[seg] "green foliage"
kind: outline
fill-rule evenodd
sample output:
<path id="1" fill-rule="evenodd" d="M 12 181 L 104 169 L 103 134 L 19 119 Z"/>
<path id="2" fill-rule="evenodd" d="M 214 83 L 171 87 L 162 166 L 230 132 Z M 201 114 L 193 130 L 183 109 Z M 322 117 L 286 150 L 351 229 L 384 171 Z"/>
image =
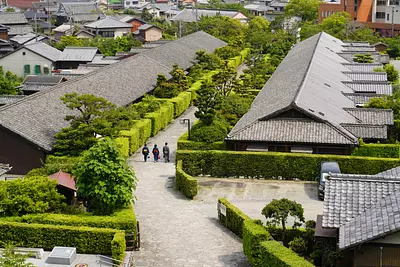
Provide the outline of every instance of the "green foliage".
<path id="1" fill-rule="evenodd" d="M 48 155 L 46 158 L 45 165 L 44 163 L 44 168 L 48 176 L 49 175 L 57 172 L 60 170 L 65 171 L 63 172 L 71 173 L 74 165 L 78 162 L 80 158 L 78 157 L 60 156 Z"/>
<path id="2" fill-rule="evenodd" d="M 212 143 L 220 141 L 223 141 L 227 134 L 227 130 L 225 124 L 217 120 L 215 120 L 209 125 L 205 124 L 201 121 L 197 123 L 192 127 L 190 131 L 191 133 L 191 140 L 194 141 L 201 142 Z"/>
<path id="3" fill-rule="evenodd" d="M 127 143 L 128 151 L 128 155 L 132 155 L 135 151 L 139 149 L 143 143 L 140 142 L 139 129 L 138 129 L 135 127 L 133 127 L 133 128 L 128 131 L 129 130 L 124 130 L 120 132 L 120 136 L 126 137 L 127 139 L 128 145 Z"/>
<path id="4" fill-rule="evenodd" d="M 246 152 L 219 150 L 220 151 L 213 150 L 193 151 L 181 150 L 176 153 L 177 160 L 183 160 L 183 170 L 187 173 L 194 176 L 203 175 L 210 175 L 213 177 L 229 177 L 262 178 L 277 179 L 280 175 L 284 179 L 288 179 L 297 178 L 301 180 L 308 180 L 313 181 L 318 176 L 320 165 L 322 161 L 337 161 L 343 173 L 364 174 L 375 174 L 400 165 L 400 159 L 360 157 L 333 155 L 321 155 L 313 154 L 309 155 L 292 153 L 266 152 Z"/>
<path id="5" fill-rule="evenodd" d="M 363 107 L 370 108 L 390 109 L 392 109 L 394 118 L 396 120 L 400 119 L 400 92 L 395 92 L 390 96 L 385 96 L 377 98 L 373 98 L 369 100 L 369 102 Z"/>
<path id="6" fill-rule="evenodd" d="M 111 252 L 112 258 L 122 261 L 124 259 L 126 247 L 125 234 L 122 232 L 116 232 L 111 242 Z"/>
<path id="7" fill-rule="evenodd" d="M 85 212 L 77 215 L 48 213 L 38 214 L 31 214 L 15 217 L 3 217 L 0 221 L 6 221 L 23 223 L 34 224 L 62 225 L 74 227 L 81 227 L 106 228 L 122 230 L 128 233 L 136 233 L 136 216 L 131 205 L 130 205 L 107 216 L 98 216 Z"/>
<path id="8" fill-rule="evenodd" d="M 221 65 L 221 61 L 219 57 L 215 54 L 211 53 L 207 53 L 207 52 L 203 50 L 200 50 L 196 52 L 196 60 L 198 65 L 204 70 L 213 70 L 218 69 Z"/>
<path id="9" fill-rule="evenodd" d="M 7 7 L 5 10 L 5 12 L 15 12 L 15 9 L 12 7 Z"/>
<path id="10" fill-rule="evenodd" d="M 27 178 L 37 176 L 47 176 L 48 174 L 46 173 L 46 169 L 42 167 L 40 168 L 36 168 L 29 171 L 24 177 L 25 178 Z"/>
<path id="11" fill-rule="evenodd" d="M 231 67 L 226 64 L 219 71 L 219 72 L 212 76 L 212 80 L 217 94 L 221 96 L 222 99 L 227 99 L 225 98 L 229 97 L 230 93 L 238 87 L 239 82 L 237 78 L 237 73 L 235 67 Z M 240 65 L 241 61 L 241 56 L 238 56 L 238 64 L 236 65 Z"/>
<path id="12" fill-rule="evenodd" d="M 177 64 L 175 64 L 172 71 L 169 73 L 172 77 L 168 82 L 163 74 L 158 75 L 156 87 L 154 91 L 154 95 L 159 98 L 172 98 L 178 96 L 178 94 L 189 89 L 189 80 L 185 73 L 184 69 L 179 68 Z"/>
<path id="13" fill-rule="evenodd" d="M 14 248 L 9 246 L 5 246 L 7 247 L 1 252 L 0 257 L 0 266 L 5 267 L 35 267 L 35 265 L 31 263 L 26 263 L 25 260 L 30 257 L 27 255 L 21 254 L 17 252 L 16 253 Z"/>
<path id="14" fill-rule="evenodd" d="M 225 150 L 226 148 L 225 142 L 221 141 L 212 143 L 205 142 L 201 142 L 190 140 L 188 140 L 188 134 L 186 131 L 178 140 L 177 145 L 177 149 L 180 150 Z"/>
<path id="15" fill-rule="evenodd" d="M 373 63 L 374 61 L 374 60 L 371 54 L 358 54 L 354 55 L 353 61 L 359 63 Z"/>
<path id="16" fill-rule="evenodd" d="M 20 179 L 8 181 L 0 181 L 0 216 L 18 216 L 26 214 L 52 212 L 57 211 L 61 209 L 64 197 L 58 193 L 56 188 L 57 184 L 56 180 L 51 180 L 45 176 L 32 176 L 25 179 Z"/>
<path id="17" fill-rule="evenodd" d="M 0 246 L 3 247 L 11 242 L 14 245 L 18 247 L 33 247 L 42 248 L 51 251 L 55 246 L 76 247 L 78 253 L 97 254 L 112 255 L 111 243 L 116 232 L 117 234 L 121 230 L 83 227 L 78 227 L 62 226 L 38 224 L 28 224 L 24 223 L 0 221 Z"/>
<path id="18" fill-rule="evenodd" d="M 215 49 L 214 54 L 215 54 L 220 58 L 224 60 L 229 60 L 229 59 L 240 55 L 240 50 L 238 47 L 230 46 L 232 45 L 228 45 L 220 48 Z"/>
<path id="19" fill-rule="evenodd" d="M 136 14 L 134 10 L 127 8 L 123 10 L 123 14 L 130 15 L 135 15 Z"/>
<path id="20" fill-rule="evenodd" d="M 182 92 L 177 96 L 169 100 L 172 102 L 174 106 L 174 116 L 175 118 L 179 116 L 190 106 L 192 98 L 192 93 L 190 92 Z"/>
<path id="21" fill-rule="evenodd" d="M 223 101 L 219 110 L 218 111 L 218 116 L 228 123 L 229 125 L 233 127 L 239 120 L 249 109 L 251 105 L 253 99 L 251 98 L 245 97 L 241 97 L 236 94 L 231 94 Z"/>
<path id="22" fill-rule="evenodd" d="M 399 81 L 399 73 L 396 69 L 392 64 L 386 64 L 384 67 L 385 72 L 387 73 L 387 77 L 388 81 L 392 83 L 393 84 L 397 84 Z"/>
<path id="23" fill-rule="evenodd" d="M 137 121 L 134 126 L 139 132 L 139 142 L 140 144 L 144 144 L 150 137 L 152 132 L 152 121 L 149 119 L 143 119 L 138 121 Z"/>
<path id="24" fill-rule="evenodd" d="M 301 17 L 302 21 L 316 21 L 318 18 L 318 10 L 320 2 L 321 1 L 315 0 L 292 0 L 284 7 L 284 12 L 286 16 L 291 17 L 296 16 Z"/>
<path id="25" fill-rule="evenodd" d="M 350 14 L 349 14 L 345 12 L 336 12 L 331 16 L 326 18 L 321 22 L 321 26 L 323 30 L 327 33 L 332 35 L 342 40 L 344 40 L 346 36 L 346 25 L 352 20 Z"/>
<path id="26" fill-rule="evenodd" d="M 145 117 L 147 113 L 155 112 L 155 111 L 159 110 L 161 105 L 159 100 L 154 96 L 150 95 L 145 95 L 142 100 L 142 101 L 138 103 L 133 105 L 134 109 L 139 113 L 140 118 L 144 118 Z"/>
<path id="27" fill-rule="evenodd" d="M 400 158 L 400 144 L 363 144 L 354 149 L 351 155 L 354 156 L 372 157 L 381 158 Z"/>
<path id="28" fill-rule="evenodd" d="M 245 214 L 239 209 L 228 201 L 227 199 L 223 198 L 219 198 L 217 203 L 224 205 L 226 208 L 226 216 L 222 215 L 219 211 L 218 216 L 221 223 L 223 224 L 234 233 L 241 238 L 242 238 L 243 234 L 243 225 L 245 220 L 250 220 L 252 219 Z"/>
<path id="29" fill-rule="evenodd" d="M 13 72 L 7 71 L 5 74 L 4 71 L 3 66 L 0 66 L 0 95 L 16 95 L 21 90 L 16 88 L 18 86 L 22 83 L 23 79 L 23 78 L 18 76 L 18 75 L 11 73 Z"/>
<path id="30" fill-rule="evenodd" d="M 197 195 L 198 191 L 198 183 L 196 179 L 189 175 L 185 173 L 182 169 L 182 161 L 178 161 L 176 167 L 176 176 L 175 181 L 176 189 L 183 193 L 187 198 L 193 199 L 193 197 Z"/>
<path id="31" fill-rule="evenodd" d="M 314 228 L 288 228 L 284 231 L 282 227 L 266 226 L 266 230 L 270 233 L 274 240 L 281 241 L 282 241 L 285 246 L 289 246 L 290 242 L 297 238 L 300 238 L 304 240 L 306 245 L 306 250 L 307 254 L 311 254 L 313 250 L 314 246 L 314 243 L 315 225 Z"/>
<path id="32" fill-rule="evenodd" d="M 119 150 L 121 155 L 126 158 L 130 156 L 128 155 L 131 155 L 130 150 L 130 143 L 128 138 L 123 137 L 119 137 L 115 139 L 115 142 Z"/>
<path id="33" fill-rule="evenodd" d="M 222 100 L 219 94 L 217 94 L 214 83 L 209 80 L 205 80 L 207 81 L 203 82 L 199 90 L 197 90 L 197 96 L 195 104 L 198 110 L 195 112 L 195 116 L 202 122 L 202 125 L 211 125 L 216 117 L 216 110 L 219 106 Z M 200 139 L 196 141 L 201 141 Z"/>
<path id="34" fill-rule="evenodd" d="M 262 213 L 266 218 L 267 220 L 269 219 L 272 221 L 268 221 L 274 225 L 279 225 L 280 223 L 285 233 L 286 227 L 287 219 L 289 215 L 294 218 L 294 226 L 297 226 L 298 224 L 297 220 L 301 222 L 305 222 L 304 215 L 304 210 L 301 204 L 286 198 L 278 199 L 274 199 L 263 208 Z"/>
<path id="35" fill-rule="evenodd" d="M 265 241 L 260 243 L 261 258 L 262 264 L 259 266 L 278 267 L 311 267 L 315 266 L 309 262 L 295 253 L 278 242 L 274 241 Z"/>
<path id="36" fill-rule="evenodd" d="M 303 256 L 306 252 L 307 250 L 307 246 L 306 242 L 303 238 L 299 237 L 295 237 L 290 243 L 289 241 L 289 247 L 290 249 L 298 254 Z"/>
<path id="37" fill-rule="evenodd" d="M 256 267 L 267 266 L 269 265 L 263 265 L 262 258 L 264 252 L 261 246 L 261 242 L 271 240 L 270 234 L 266 231 L 264 227 L 255 221 L 249 220 L 243 220 L 243 251 L 252 267 Z"/>
<path id="38" fill-rule="evenodd" d="M 76 186 L 78 189 L 78 195 L 89 201 L 90 208 L 94 209 L 95 212 L 101 214 L 111 214 L 116 210 L 130 204 L 133 199 L 132 190 L 136 189 L 136 184 L 137 180 L 132 169 L 128 165 L 124 157 L 122 157 L 115 142 L 108 138 L 105 138 L 87 151 L 84 152 L 82 157 L 74 167 L 72 174 L 75 176 Z"/>
<path id="39" fill-rule="evenodd" d="M 151 120 L 152 124 L 151 131 L 151 136 L 155 136 L 161 129 L 163 129 L 170 123 L 174 116 L 174 105 L 170 102 L 165 102 L 161 105 L 160 109 L 155 112 L 149 113 L 146 116 L 146 118 Z"/>
<path id="40" fill-rule="evenodd" d="M 302 41 L 317 34 L 323 30 L 321 24 L 317 24 L 313 22 L 305 22 L 301 24 L 300 37 Z"/>
<path id="41" fill-rule="evenodd" d="M 198 24 L 199 30 L 202 30 L 217 38 L 222 40 L 230 44 L 242 45 L 240 40 L 244 33 L 244 27 L 239 21 L 226 16 L 216 15 L 218 16 L 203 16 L 200 20 Z"/>

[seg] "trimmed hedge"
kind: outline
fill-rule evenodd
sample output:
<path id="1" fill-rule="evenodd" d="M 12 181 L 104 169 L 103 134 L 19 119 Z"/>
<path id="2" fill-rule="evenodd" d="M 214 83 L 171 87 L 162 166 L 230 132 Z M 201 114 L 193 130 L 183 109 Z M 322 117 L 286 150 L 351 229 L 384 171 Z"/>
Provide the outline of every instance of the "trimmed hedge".
<path id="1" fill-rule="evenodd" d="M 139 135 L 139 144 L 142 145 L 151 137 L 152 127 L 152 121 L 149 119 L 141 119 L 135 123 L 134 128 L 138 129 Z"/>
<path id="2" fill-rule="evenodd" d="M 270 240 L 272 239 L 270 235 L 263 226 L 252 220 L 245 220 L 243 223 L 243 249 L 244 253 L 248 259 L 249 263 L 254 267 L 267 266 L 262 264 L 262 255 L 264 252 L 261 248 L 261 242 Z"/>
<path id="3" fill-rule="evenodd" d="M 112 254 L 112 241 L 116 233 L 124 233 L 119 230 L 103 228 L 78 227 L 37 224 L 28 224 L 24 223 L 0 221 L 0 246 L 4 247 L 11 242 L 15 247 L 30 247 L 43 248 L 46 250 L 51 250 L 54 246 L 76 247 L 77 253 L 100 254 L 116 256 Z"/>
<path id="4" fill-rule="evenodd" d="M 174 107 L 174 116 L 175 118 L 179 116 L 190 106 L 192 99 L 192 93 L 190 92 L 183 92 L 178 95 L 178 96 L 168 100 L 169 101 L 173 103 Z"/>
<path id="5" fill-rule="evenodd" d="M 125 137 L 119 137 L 115 139 L 115 143 L 116 143 L 119 149 L 122 156 L 125 157 L 129 157 L 130 153 L 129 144 L 129 139 Z"/>
<path id="6" fill-rule="evenodd" d="M 358 147 L 355 148 L 351 155 L 354 156 L 374 157 L 381 158 L 400 158 L 400 145 L 398 144 L 363 144 Z"/>
<path id="7" fill-rule="evenodd" d="M 116 232 L 113 239 L 111 242 L 111 244 L 112 258 L 116 259 L 120 261 L 123 261 L 125 255 L 126 247 L 126 243 L 125 236 L 123 232 Z"/>
<path id="8" fill-rule="evenodd" d="M 241 58 L 242 56 L 242 61 L 243 61 L 247 58 L 250 53 L 250 48 L 246 48 L 244 49 L 240 52 Z"/>
<path id="9" fill-rule="evenodd" d="M 49 155 L 46 158 L 44 166 L 46 170 L 47 174 L 52 174 L 59 171 L 61 169 L 62 171 L 70 173 L 71 172 L 73 167 L 80 159 L 80 157 L 59 156 Z"/>
<path id="10" fill-rule="evenodd" d="M 128 144 L 129 150 L 129 155 L 131 155 L 143 144 L 140 142 L 139 129 L 135 127 L 133 127 L 129 130 L 124 130 L 120 131 L 120 136 L 123 137 L 127 138 L 129 142 Z"/>
<path id="11" fill-rule="evenodd" d="M 226 216 L 222 215 L 219 211 L 218 213 L 218 217 L 221 222 L 229 229 L 234 233 L 241 238 L 242 238 L 243 228 L 243 224 L 245 220 L 250 220 L 252 219 L 245 214 L 239 209 L 235 206 L 230 203 L 227 199 L 223 198 L 219 198 L 218 203 L 222 204 L 227 207 L 226 208 Z"/>
<path id="12" fill-rule="evenodd" d="M 308 154 L 285 153 L 273 152 L 243 152 L 233 151 L 199 150 L 195 151 L 183 150 L 178 150 L 176 154 L 176 160 L 183 160 L 183 170 L 190 175 L 197 176 L 201 174 L 216 177 L 274 178 L 280 176 L 286 179 L 297 178 L 304 180 L 314 180 L 318 175 L 320 165 L 322 161 L 337 161 L 343 173 L 364 174 L 375 174 L 400 165 L 400 159 L 391 159 L 349 156 Z"/>
<path id="13" fill-rule="evenodd" d="M 315 266 L 303 258 L 297 255 L 295 252 L 276 241 L 265 241 L 260 243 L 261 259 L 261 264 L 257 266 L 268 267 L 312 267 Z"/>
<path id="14" fill-rule="evenodd" d="M 151 134 L 151 136 L 155 136 L 157 133 L 168 125 L 174 117 L 174 105 L 170 102 L 164 101 L 161 105 L 160 109 L 154 112 L 150 113 L 149 113 L 145 116 L 152 121 Z"/>
<path id="15" fill-rule="evenodd" d="M 182 161 L 178 161 L 176 165 L 176 177 L 175 182 L 177 190 L 181 192 L 187 197 L 191 199 L 198 194 L 198 183 L 196 179 L 195 179 L 191 176 L 185 173 L 182 169 Z"/>
<path id="16" fill-rule="evenodd" d="M 105 228 L 123 230 L 129 233 L 136 233 L 136 216 L 132 208 L 127 208 L 120 211 L 116 212 L 109 216 L 98 216 L 87 214 L 78 215 L 56 214 L 49 213 L 43 214 L 30 214 L 17 217 L 4 217 L 0 218 L 0 222 L 3 221 L 15 222 L 33 224 L 57 225 L 61 225 L 79 227 L 84 227 Z"/>
<path id="17" fill-rule="evenodd" d="M 222 141 L 218 142 L 210 143 L 204 142 L 200 142 L 188 140 L 188 134 L 186 131 L 178 140 L 177 145 L 177 149 L 180 150 L 225 150 L 226 148 L 225 142 Z"/>

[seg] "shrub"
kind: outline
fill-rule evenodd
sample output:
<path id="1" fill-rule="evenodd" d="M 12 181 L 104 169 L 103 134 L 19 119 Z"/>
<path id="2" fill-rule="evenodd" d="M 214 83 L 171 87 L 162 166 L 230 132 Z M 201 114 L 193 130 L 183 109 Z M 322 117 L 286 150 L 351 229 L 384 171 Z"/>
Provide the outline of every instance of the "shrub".
<path id="1" fill-rule="evenodd" d="M 123 232 L 116 232 L 111 242 L 111 252 L 112 258 L 122 261 L 124 258 L 126 247 L 126 245 L 125 236 Z"/>
<path id="2" fill-rule="evenodd" d="M 134 128 L 138 129 L 139 133 L 139 142 L 142 146 L 151 136 L 152 130 L 152 121 L 149 119 L 141 119 L 135 123 Z"/>
<path id="3" fill-rule="evenodd" d="M 121 230 L 110 229 L 102 228 L 104 229 L 85 227 L 80 227 L 62 226 L 38 224 L 28 224 L 24 223 L 0 221 L 0 246 L 3 247 L 10 243 L 18 247 L 31 247 L 42 248 L 46 250 L 52 250 L 55 246 L 76 247 L 78 253 L 97 254 L 112 255 L 111 243 L 116 232 L 117 234 Z"/>
<path id="4" fill-rule="evenodd" d="M 45 160 L 44 168 L 46 169 L 46 173 L 49 174 L 49 175 L 59 171 L 60 170 L 70 173 L 71 172 L 74 165 L 79 161 L 80 157 L 59 156 L 50 155 L 46 157 L 46 162 Z"/>
<path id="5" fill-rule="evenodd" d="M 170 100 L 174 105 L 174 117 L 178 117 L 180 115 L 190 106 L 192 97 L 192 93 L 190 92 L 183 92 L 178 95 L 178 96 L 171 99 Z"/>
<path id="6" fill-rule="evenodd" d="M 182 169 L 182 161 L 178 161 L 177 165 L 176 166 L 176 177 L 175 182 L 177 190 L 181 192 L 187 197 L 191 199 L 195 196 L 197 195 L 198 189 L 198 184 L 196 179 L 195 179 L 191 176 L 185 173 Z"/>
<path id="7" fill-rule="evenodd" d="M 188 139 L 188 134 L 186 131 L 178 140 L 177 145 L 177 149 L 180 150 L 224 150 L 226 149 L 225 142 L 221 141 L 212 143 L 200 142 L 189 140 Z"/>
<path id="8" fill-rule="evenodd" d="M 376 174 L 383 171 L 400 165 L 400 159 L 391 159 L 332 155 L 327 155 L 313 154 L 309 155 L 292 153 L 266 152 L 251 152 L 204 150 L 191 151 L 183 150 L 178 150 L 176 156 L 178 160 L 183 160 L 183 170 L 190 175 L 197 176 L 201 174 L 216 177 L 275 178 L 280 176 L 286 179 L 298 178 L 304 180 L 314 180 L 318 175 L 321 161 L 337 161 L 343 173 L 366 174 Z"/>
<path id="9" fill-rule="evenodd" d="M 201 84 L 202 86 L 202 81 L 196 81 L 196 82 L 191 85 L 191 86 L 187 91 L 191 93 L 191 102 L 193 102 L 196 98 L 196 92 L 199 88 L 200 90 Z"/>
<path id="10" fill-rule="evenodd" d="M 297 255 L 296 253 L 280 244 L 279 242 L 273 241 L 265 241 L 260 243 L 261 259 L 262 264 L 258 266 L 273 267 L 313 267 L 313 265 L 309 262 L 303 258 Z"/>
<path id="11" fill-rule="evenodd" d="M 129 130 L 123 130 L 120 132 L 120 136 L 122 137 L 126 137 L 129 141 L 129 155 L 131 155 L 138 149 L 139 149 L 142 144 L 140 141 L 139 129 L 135 127 L 136 125 Z"/>
<path id="12" fill-rule="evenodd" d="M 215 120 L 210 124 L 212 125 L 206 125 L 202 122 L 201 121 L 193 126 L 191 129 L 191 140 L 201 142 L 213 143 L 219 141 L 223 141 L 226 135 L 227 135 L 227 131 L 226 127 L 222 122 Z"/>
<path id="13" fill-rule="evenodd" d="M 36 176 L 47 176 L 48 174 L 46 173 L 46 169 L 42 167 L 40 168 L 36 168 L 29 171 L 24 177 L 26 178 Z"/>
<path id="14" fill-rule="evenodd" d="M 363 144 L 358 147 L 355 148 L 351 155 L 354 156 L 374 157 L 381 158 L 400 158 L 400 145 L 398 144 Z"/>
<path id="15" fill-rule="evenodd" d="M 250 220 L 252 219 L 245 214 L 239 209 L 235 206 L 230 203 L 227 199 L 223 198 L 219 198 L 218 201 L 219 204 L 223 204 L 226 208 L 226 216 L 223 216 L 219 211 L 218 213 L 218 217 L 221 222 L 229 229 L 234 233 L 241 238 L 242 238 L 243 228 L 243 224 L 245 220 Z"/>
<path id="16" fill-rule="evenodd" d="M 271 240 L 271 236 L 265 229 L 263 226 L 251 220 L 244 220 L 243 225 L 243 249 L 244 253 L 248 259 L 249 263 L 254 267 L 269 266 L 267 265 L 262 265 L 262 254 L 263 252 L 260 244 L 261 242 Z"/>
<path id="17" fill-rule="evenodd" d="M 307 251 L 307 246 L 306 242 L 303 238 L 299 237 L 297 237 L 292 240 L 292 241 L 289 242 L 289 248 L 293 251 L 300 255 L 305 255 L 305 254 Z"/>
<path id="18" fill-rule="evenodd" d="M 311 253 L 313 251 L 314 243 L 314 237 L 315 231 L 314 229 L 296 228 L 287 228 L 284 235 L 284 230 L 280 227 L 266 227 L 266 230 L 270 233 L 274 240 L 282 241 L 285 246 L 289 246 L 290 242 L 297 238 L 302 238 L 306 243 L 307 248 L 307 252 Z"/>
<path id="19" fill-rule="evenodd" d="M 115 139 L 115 142 L 122 156 L 126 158 L 129 157 L 130 153 L 129 144 L 129 139 L 124 137 L 119 137 Z"/>
<path id="20" fill-rule="evenodd" d="M 174 116 L 174 108 L 172 103 L 168 102 L 164 102 L 161 106 L 159 110 L 148 114 L 145 116 L 152 121 L 152 127 L 151 136 L 155 136 L 159 131 L 167 126 L 173 118 Z"/>

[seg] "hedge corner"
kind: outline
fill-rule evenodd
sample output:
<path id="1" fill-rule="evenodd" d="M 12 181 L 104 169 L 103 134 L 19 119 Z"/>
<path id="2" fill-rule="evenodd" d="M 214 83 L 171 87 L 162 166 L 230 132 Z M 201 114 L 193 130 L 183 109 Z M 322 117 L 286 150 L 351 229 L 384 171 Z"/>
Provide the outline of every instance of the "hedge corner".
<path id="1" fill-rule="evenodd" d="M 114 259 L 121 261 L 123 261 L 125 254 L 126 246 L 125 235 L 123 231 L 119 231 L 115 233 L 113 238 L 111 242 L 111 249 L 112 255 L 110 256 Z"/>

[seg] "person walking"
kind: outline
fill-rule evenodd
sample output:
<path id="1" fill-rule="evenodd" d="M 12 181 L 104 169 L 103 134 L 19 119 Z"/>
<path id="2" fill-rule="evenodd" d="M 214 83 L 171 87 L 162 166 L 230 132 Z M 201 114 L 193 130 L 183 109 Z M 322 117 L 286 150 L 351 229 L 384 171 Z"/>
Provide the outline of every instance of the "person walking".
<path id="1" fill-rule="evenodd" d="M 147 160 L 149 152 L 149 147 L 148 149 L 147 144 L 144 144 L 144 147 L 142 149 L 142 153 L 144 157 L 144 162 L 147 162 Z"/>
<path id="2" fill-rule="evenodd" d="M 168 143 L 166 142 L 163 148 L 163 155 L 165 162 L 165 163 L 170 162 L 169 155 L 170 157 L 170 149 L 169 151 Z"/>
<path id="3" fill-rule="evenodd" d="M 154 158 L 154 162 L 158 162 L 159 156 L 159 150 L 156 144 L 155 144 L 152 151 Z"/>

